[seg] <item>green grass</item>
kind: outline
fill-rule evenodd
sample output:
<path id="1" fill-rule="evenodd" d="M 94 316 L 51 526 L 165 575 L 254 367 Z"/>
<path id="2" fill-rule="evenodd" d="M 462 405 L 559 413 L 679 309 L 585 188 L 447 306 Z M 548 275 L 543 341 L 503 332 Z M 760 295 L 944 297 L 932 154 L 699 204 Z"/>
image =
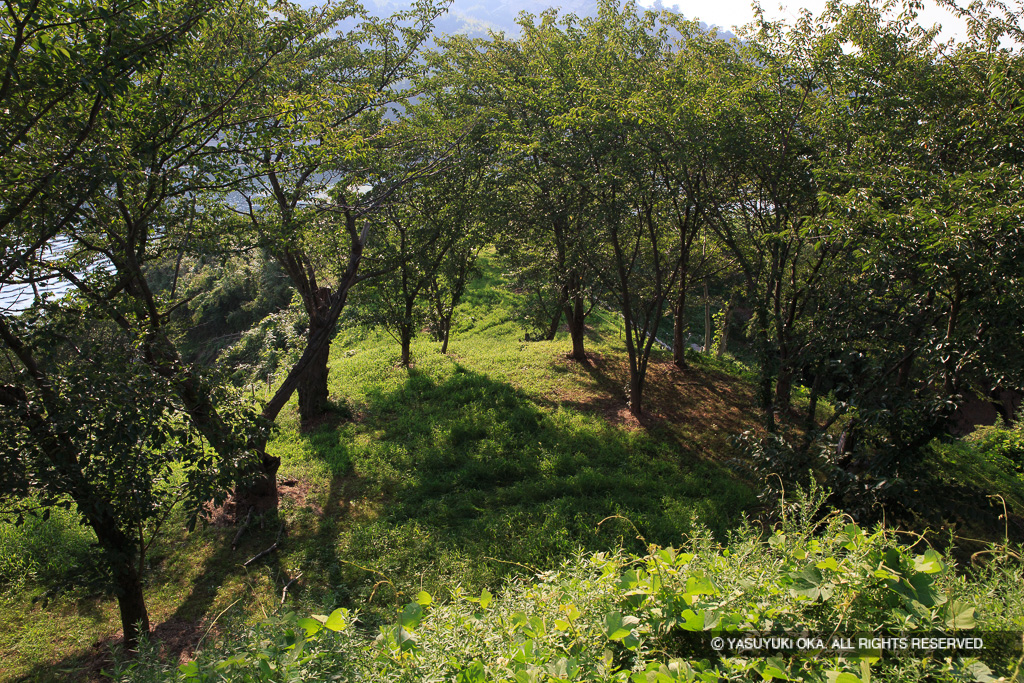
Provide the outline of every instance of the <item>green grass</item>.
<path id="1" fill-rule="evenodd" d="M 329 577 L 318 598 L 332 604 L 358 604 L 376 591 L 436 589 L 453 578 L 475 591 L 525 567 L 550 568 L 579 549 L 642 548 L 638 532 L 649 542 L 677 545 L 698 518 L 722 535 L 755 500 L 749 488 L 720 463 L 699 456 L 693 443 L 684 443 L 665 424 L 646 429 L 612 424 L 599 412 L 610 405 L 618 415 L 625 396 L 605 395 L 604 386 L 616 383 L 610 361 L 608 374 L 564 362 L 567 340 L 525 343 L 513 313 L 516 296 L 499 287 L 493 266 L 485 279 L 474 282 L 461 306 L 448 357 L 437 353 L 437 344 L 424 337 L 413 343 L 414 368 L 399 367 L 397 346 L 387 335 L 359 330 L 343 330 L 333 348 L 330 381 L 332 400 L 346 405 L 355 418 L 338 426 L 301 435 L 293 412 L 269 448 L 284 459 L 282 475 L 315 483 L 312 501 L 326 514 L 310 523 L 309 534 L 332 541 L 329 545 L 309 544 L 299 562 L 305 573 Z M 598 329 L 587 338 L 592 351 L 603 358 L 620 355 L 614 330 Z"/>
<path id="2" fill-rule="evenodd" d="M 614 316 L 594 316 L 586 340 L 591 363 L 581 364 L 565 360 L 571 344 L 563 331 L 553 341 L 526 343 L 515 315 L 517 295 L 505 289 L 495 263 L 483 259 L 485 276 L 473 283 L 458 311 L 448 356 L 424 334 L 413 342 L 413 368 L 400 367 L 398 345 L 384 333 L 358 328 L 342 328 L 332 346 L 329 383 L 334 412 L 313 430 L 300 431 L 294 401 L 284 410 L 268 449 L 282 458 L 280 508 L 258 515 L 233 552 L 234 526 L 212 526 L 186 535 L 178 518 L 149 553 L 147 602 L 165 657 L 175 660 L 205 638 L 202 647 L 279 612 L 282 588 L 291 581 L 289 604 L 309 614 L 344 607 L 360 610 L 366 625 L 391 619 L 393 606 L 423 588 L 441 598 L 456 587 L 477 594 L 486 587 L 495 592 L 511 577 L 553 568 L 581 551 L 644 552 L 647 543 L 678 546 L 699 525 L 706 525 L 721 541 L 757 501 L 749 484 L 739 479 L 730 464 L 729 437 L 757 424 L 748 367 L 696 356 L 686 373 L 673 369 L 668 353 L 654 352 L 645 398 L 647 417 L 637 422 L 625 409 L 626 359 Z M 119 627 L 115 601 L 100 585 L 83 581 L 79 558 L 89 558 L 88 533 L 58 517 L 32 540 L 24 529 L 0 537 L 0 575 L 6 577 L 0 604 L 2 680 L 78 680 L 98 677 Z M 950 465 L 953 476 L 968 478 L 986 471 L 972 455 Z M 279 550 L 244 569 L 241 563 L 272 544 L 283 521 L 286 530 Z M 1001 491 L 1006 478 L 984 482 L 989 491 Z M 33 563 L 35 575 L 19 570 L 20 561 Z M 61 587 L 44 597 L 43 584 Z"/>
<path id="3" fill-rule="evenodd" d="M 320 680 L 397 682 L 561 680 L 615 682 L 696 680 L 887 681 L 906 683 L 925 681 L 975 682 L 1012 675 L 1019 666 L 1019 631 L 1024 625 L 1023 569 L 1013 552 L 1002 548 L 980 572 L 957 573 L 941 554 L 883 529 L 866 530 L 851 524 L 845 514 L 821 509 L 825 493 L 796 490 L 772 535 L 751 524 L 740 526 L 722 546 L 706 531 L 696 531 L 679 550 L 651 547 L 641 556 L 621 552 L 574 554 L 552 571 L 507 582 L 499 593 L 451 590 L 440 596 L 421 591 L 391 603 L 390 618 L 377 629 L 366 629 L 362 614 L 342 607 L 327 617 L 285 611 L 237 633 L 185 666 L 191 680 Z M 984 652 L 917 651 L 869 658 L 848 650 L 811 652 L 807 647 L 769 658 L 766 653 L 712 652 L 710 628 L 727 630 L 797 632 L 832 644 L 837 635 L 852 643 L 868 632 L 911 636 L 953 624 L 963 629 L 957 634 L 984 638 Z M 172 679 L 178 667 L 145 655 L 122 680 L 143 683 Z"/>

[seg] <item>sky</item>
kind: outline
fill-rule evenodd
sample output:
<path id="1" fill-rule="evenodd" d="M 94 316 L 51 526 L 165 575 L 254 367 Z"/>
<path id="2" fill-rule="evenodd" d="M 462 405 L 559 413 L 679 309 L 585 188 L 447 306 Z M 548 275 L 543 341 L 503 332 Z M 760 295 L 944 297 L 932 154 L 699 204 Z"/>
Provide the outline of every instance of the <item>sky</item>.
<path id="1" fill-rule="evenodd" d="M 754 18 L 750 0 L 661 0 L 666 8 L 676 5 L 679 13 L 690 19 L 697 19 L 727 30 L 749 23 Z M 940 40 L 951 38 L 963 39 L 967 33 L 964 22 L 952 15 L 949 11 L 939 7 L 933 0 L 924 0 L 925 8 L 919 13 L 918 21 L 921 25 L 929 27 L 937 23 L 942 25 Z M 783 19 L 794 22 L 802 8 L 810 9 L 815 14 L 819 14 L 826 5 L 826 0 L 799 0 L 784 3 L 781 7 L 778 0 L 763 0 L 762 4 L 768 19 Z M 638 4 L 648 7 L 654 6 L 652 0 L 637 0 Z"/>

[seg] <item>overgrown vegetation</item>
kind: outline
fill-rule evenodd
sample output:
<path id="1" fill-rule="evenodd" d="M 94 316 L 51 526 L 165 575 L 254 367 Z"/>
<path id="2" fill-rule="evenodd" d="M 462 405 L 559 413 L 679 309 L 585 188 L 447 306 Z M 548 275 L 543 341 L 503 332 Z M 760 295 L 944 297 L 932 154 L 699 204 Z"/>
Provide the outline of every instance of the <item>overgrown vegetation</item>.
<path id="1" fill-rule="evenodd" d="M 287 610 L 176 669 L 152 658 L 126 666 L 120 673 L 123 680 L 244 681 L 342 680 L 349 681 L 630 681 L 634 682 L 752 680 L 837 681 L 991 681 L 996 676 L 1017 676 L 1023 658 L 1020 631 L 1024 626 L 1022 568 L 1005 547 L 982 572 L 960 578 L 945 558 L 926 546 L 901 544 L 897 535 L 883 528 L 867 531 L 838 513 L 820 515 L 821 500 L 814 488 L 785 503 L 780 526 L 770 534 L 748 524 L 740 527 L 723 547 L 704 527 L 693 528 L 680 548 L 649 546 L 645 555 L 614 553 L 577 554 L 553 570 L 507 582 L 497 597 L 485 589 L 478 594 L 450 584 L 442 595 L 414 589 L 398 594 L 388 622 L 366 629 L 358 612 L 342 608 L 325 615 L 304 616 Z M 928 653 L 921 647 L 903 653 L 882 645 L 859 645 L 858 637 L 907 636 L 939 633 L 983 636 L 986 650 Z M 823 641 L 824 646 L 794 647 L 765 656 L 728 647 L 718 654 L 711 639 L 753 633 Z M 836 652 L 832 644 L 846 638 L 849 652 Z"/>

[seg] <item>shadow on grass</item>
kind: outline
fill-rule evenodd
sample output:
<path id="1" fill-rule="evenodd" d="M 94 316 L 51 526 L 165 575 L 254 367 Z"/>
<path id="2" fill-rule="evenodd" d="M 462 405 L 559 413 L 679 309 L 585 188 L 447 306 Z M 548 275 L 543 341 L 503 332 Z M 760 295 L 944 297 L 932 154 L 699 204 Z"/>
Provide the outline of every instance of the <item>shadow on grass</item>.
<path id="1" fill-rule="evenodd" d="M 153 556 L 157 563 L 173 560 L 178 565 L 169 573 L 185 575 L 169 579 L 163 570 L 150 570 L 145 578 L 147 602 L 152 630 L 149 637 L 164 661 L 175 662 L 194 651 L 199 641 L 214 623 L 219 606 L 215 604 L 222 586 L 246 574 L 242 563 L 272 543 L 278 530 L 276 509 L 266 512 L 267 519 L 263 529 L 253 527 L 243 536 L 237 549 L 231 550 L 231 542 L 237 530 L 233 527 L 208 527 L 183 542 L 189 549 L 171 548 L 183 544 L 169 538 L 162 539 L 165 547 L 155 546 Z M 68 651 L 57 661 L 39 662 L 13 681 L 105 681 L 111 679 L 102 672 L 111 670 L 115 651 L 122 647 L 122 637 L 119 629 L 115 634 L 101 637 L 96 642 Z M 248 572 L 268 572 L 273 576 L 284 576 L 278 553 L 272 553 L 249 566 Z M 99 600 L 114 603 L 114 618 L 108 624 L 111 629 L 120 625 L 113 593 L 79 601 L 79 613 L 98 612 Z M 169 609 L 166 603 L 168 599 L 158 587 L 178 583 L 189 587 L 182 597 L 174 597 Z M 212 550 L 200 559 L 192 553 L 205 549 Z"/>
<path id="2" fill-rule="evenodd" d="M 543 412 L 525 393 L 456 364 L 451 374 L 438 380 L 413 370 L 400 390 L 369 394 L 366 426 L 373 438 L 368 445 L 352 450 L 353 464 L 372 509 L 332 522 L 325 517 L 317 544 L 322 548 L 333 542 L 342 565 L 333 579 L 348 584 L 344 602 L 357 604 L 382 588 L 379 582 L 386 577 L 397 591 L 434 590 L 459 582 L 469 590 L 490 584 L 513 571 L 551 568 L 578 550 L 644 549 L 637 532 L 649 543 L 680 545 L 683 534 L 694 530 L 699 520 L 720 535 L 737 523 L 742 510 L 756 502 L 752 492 L 724 467 L 682 455 L 679 444 L 659 433 L 631 432 L 615 428 L 599 417 L 561 408 Z"/>

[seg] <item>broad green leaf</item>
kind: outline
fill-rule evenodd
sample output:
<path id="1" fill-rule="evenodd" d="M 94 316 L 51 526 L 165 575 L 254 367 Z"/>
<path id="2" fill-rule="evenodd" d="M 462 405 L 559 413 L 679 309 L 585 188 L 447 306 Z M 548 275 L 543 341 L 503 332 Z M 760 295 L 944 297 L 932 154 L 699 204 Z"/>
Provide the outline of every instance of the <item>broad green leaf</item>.
<path id="1" fill-rule="evenodd" d="M 930 574 L 942 572 L 945 568 L 945 565 L 939 553 L 930 548 L 923 554 L 914 558 L 914 570 Z"/>
<path id="2" fill-rule="evenodd" d="M 324 624 L 313 618 L 303 618 L 298 620 L 297 625 L 306 630 L 306 639 L 311 638 L 320 632 L 324 628 Z"/>
<path id="3" fill-rule="evenodd" d="M 606 614 L 605 619 L 605 634 L 608 639 L 615 641 L 620 640 L 629 635 L 630 629 L 625 627 L 623 615 L 617 611 L 611 611 Z"/>
<path id="4" fill-rule="evenodd" d="M 340 608 L 333 611 L 329 616 L 324 624 L 325 627 L 333 631 L 342 631 L 346 626 L 345 617 L 348 611 L 343 608 Z"/>
<path id="5" fill-rule="evenodd" d="M 424 614 L 422 606 L 415 602 L 409 602 L 403 609 L 399 617 L 399 625 L 405 629 L 415 629 L 421 622 Z"/>
<path id="6" fill-rule="evenodd" d="M 484 683 L 486 680 L 485 668 L 483 663 L 479 661 L 475 661 L 458 673 L 456 679 L 456 683 Z"/>
<path id="7" fill-rule="evenodd" d="M 972 629 L 976 627 L 975 614 L 975 608 L 972 606 L 967 606 L 958 600 L 948 604 L 944 611 L 946 616 L 945 621 L 945 626 L 950 629 Z"/>
<path id="8" fill-rule="evenodd" d="M 826 674 L 828 683 L 863 683 L 859 677 L 854 674 L 848 672 L 832 671 L 827 671 Z"/>

